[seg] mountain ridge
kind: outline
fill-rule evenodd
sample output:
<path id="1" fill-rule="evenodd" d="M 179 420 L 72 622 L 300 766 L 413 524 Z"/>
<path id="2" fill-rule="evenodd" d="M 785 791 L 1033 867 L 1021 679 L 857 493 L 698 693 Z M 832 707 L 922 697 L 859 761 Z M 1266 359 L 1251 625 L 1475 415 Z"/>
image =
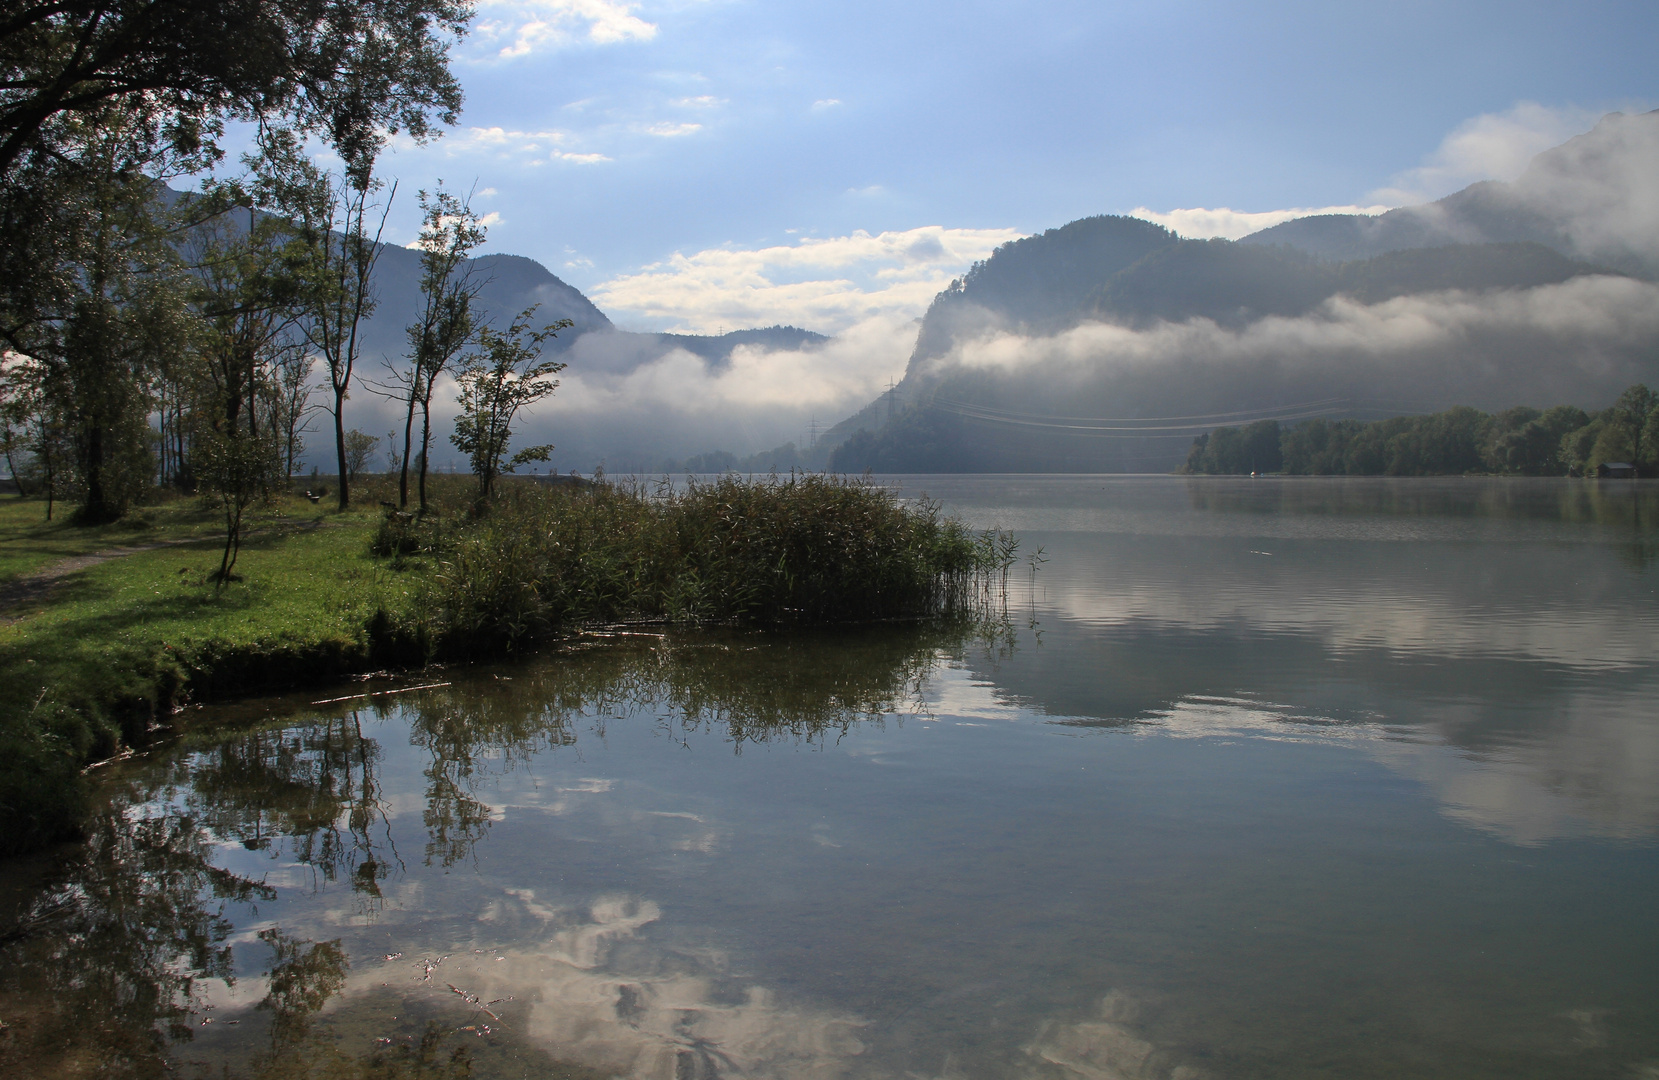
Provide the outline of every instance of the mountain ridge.
<path id="1" fill-rule="evenodd" d="M 1163 470 L 1178 465 L 1189 436 L 1153 430 L 1145 422 L 1162 417 L 1286 410 L 1320 399 L 1331 416 L 1438 410 L 1459 403 L 1494 409 L 1531 402 L 1597 404 L 1635 381 L 1659 376 L 1659 324 L 1654 323 L 1659 258 L 1659 111 L 1631 116 L 1610 113 L 1593 130 L 1538 155 L 1516 182 L 1479 182 L 1441 200 L 1372 218 L 1332 215 L 1296 219 L 1238 241 L 1186 239 L 1133 218 L 1089 217 L 1003 246 L 934 298 L 899 387 L 831 428 L 822 442 L 831 450 L 863 435 L 837 462 L 859 470 L 879 462 L 901 471 Z M 1093 414 L 1142 433 L 1035 420 Z M 1070 273 L 1061 290 L 1044 284 Z"/>

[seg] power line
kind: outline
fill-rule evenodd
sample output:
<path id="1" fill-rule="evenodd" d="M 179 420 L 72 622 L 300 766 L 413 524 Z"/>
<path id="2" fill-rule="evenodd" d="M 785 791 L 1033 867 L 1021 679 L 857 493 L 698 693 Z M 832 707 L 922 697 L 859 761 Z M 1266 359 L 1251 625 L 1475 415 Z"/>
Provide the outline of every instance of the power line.
<path id="1" fill-rule="evenodd" d="M 940 398 L 933 399 L 935 404 L 970 409 L 1011 418 L 1027 417 L 1045 421 L 1071 421 L 1088 424 L 1153 423 L 1167 423 L 1177 421 L 1207 421 L 1261 415 L 1265 413 L 1294 410 L 1298 411 L 1315 407 L 1332 407 L 1348 403 L 1350 399 L 1335 397 L 1320 400 L 1261 409 L 1161 417 L 1086 418 L 996 409 L 992 407 Z"/>
<path id="2" fill-rule="evenodd" d="M 1156 420 L 1174 420 L 1187 418 L 1125 418 L 1118 420 L 1093 420 L 1072 424 L 1025 418 L 1036 414 L 1019 414 L 956 402 L 937 400 L 931 404 L 940 410 L 967 418 L 1011 427 L 1108 438 L 1182 438 L 1204 433 L 1216 425 L 1216 419 L 1227 418 L 1235 425 L 1270 419 L 1287 421 L 1312 418 L 1328 412 L 1346 399 L 1331 399 L 1325 402 L 1315 402 L 1266 410 L 1210 414 L 1200 422 L 1180 424 L 1152 424 Z"/>

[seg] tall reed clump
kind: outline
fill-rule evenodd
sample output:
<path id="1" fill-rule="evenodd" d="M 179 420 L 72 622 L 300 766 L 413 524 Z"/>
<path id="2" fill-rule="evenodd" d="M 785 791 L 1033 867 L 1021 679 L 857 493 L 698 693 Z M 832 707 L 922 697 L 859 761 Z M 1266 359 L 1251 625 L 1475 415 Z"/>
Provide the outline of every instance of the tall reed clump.
<path id="1" fill-rule="evenodd" d="M 499 651 L 575 624 L 627 620 L 804 624 L 911 618 L 958 612 L 995 601 L 1014 559 L 1018 541 L 1008 533 L 973 533 L 929 502 L 902 503 L 891 491 L 864 480 L 815 475 L 746 479 L 730 475 L 681 487 L 625 482 L 561 489 L 521 483 L 504 490 L 477 519 L 442 532 L 418 524 L 384 540 L 386 548 L 423 549 L 437 562 L 416 608 L 421 632 L 438 654 L 465 655 Z"/>

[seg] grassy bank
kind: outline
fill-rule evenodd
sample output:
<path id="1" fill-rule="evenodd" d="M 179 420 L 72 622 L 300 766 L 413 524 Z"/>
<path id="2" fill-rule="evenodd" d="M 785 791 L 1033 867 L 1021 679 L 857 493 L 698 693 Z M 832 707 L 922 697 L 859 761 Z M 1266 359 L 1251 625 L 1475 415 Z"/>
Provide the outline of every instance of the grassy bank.
<path id="1" fill-rule="evenodd" d="M 41 505 L 15 501 L 0 509 L 1 588 L 64 557 L 153 544 L 169 544 L 92 565 L 63 580 L 0 629 L 0 851 L 25 851 L 73 833 L 85 812 L 82 767 L 144 742 L 182 704 L 277 687 L 320 683 L 354 671 L 508 654 L 585 623 L 627 620 L 799 624 L 921 617 L 982 603 L 1013 557 L 1011 538 L 973 535 L 927 504 L 902 504 L 887 491 L 859 483 L 815 476 L 747 482 L 731 478 L 681 489 L 607 484 L 562 488 L 510 483 L 484 513 L 472 504 L 468 479 L 437 477 L 435 504 L 424 518 L 384 514 L 376 505 L 391 489 L 372 480 L 359 490 L 360 509 L 340 513 L 291 496 L 277 499 L 257 513 L 237 567 L 241 579 L 218 585 L 214 511 L 191 499 L 142 510 L 138 524 L 92 531 L 37 524 Z"/>

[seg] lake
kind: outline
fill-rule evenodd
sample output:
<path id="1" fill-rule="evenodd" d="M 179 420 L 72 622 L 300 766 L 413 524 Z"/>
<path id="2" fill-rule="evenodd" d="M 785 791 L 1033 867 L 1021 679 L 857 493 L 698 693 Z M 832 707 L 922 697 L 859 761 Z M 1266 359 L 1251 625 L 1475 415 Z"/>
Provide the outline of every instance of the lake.
<path id="1" fill-rule="evenodd" d="M 1150 1078 L 1659 1077 L 1659 484 L 1554 480 L 966 476 L 895 478 L 907 497 L 927 492 L 975 527 L 1017 530 L 1023 549 L 997 620 L 776 634 L 639 627 L 584 635 L 521 662 L 360 681 L 313 693 L 198 710 L 182 743 L 104 770 L 110 803 L 81 857 L 18 864 L 3 901 L 25 928 L 0 957 L 0 1060 L 30 1076 Z"/>

